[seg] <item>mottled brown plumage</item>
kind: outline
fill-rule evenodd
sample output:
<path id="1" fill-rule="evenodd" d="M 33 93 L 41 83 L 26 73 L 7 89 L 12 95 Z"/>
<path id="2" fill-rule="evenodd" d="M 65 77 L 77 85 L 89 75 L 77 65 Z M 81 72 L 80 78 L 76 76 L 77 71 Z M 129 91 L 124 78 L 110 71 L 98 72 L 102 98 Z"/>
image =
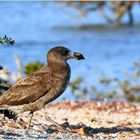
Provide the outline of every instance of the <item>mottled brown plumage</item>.
<path id="1" fill-rule="evenodd" d="M 21 113 L 26 111 L 30 111 L 32 112 L 45 108 L 45 105 L 50 102 L 54 100 L 62 94 L 66 88 L 70 79 L 71 70 L 67 62 L 66 61 L 71 58 L 80 59 L 84 59 L 83 55 L 79 53 L 73 52 L 66 48 L 61 46 L 57 46 L 59 47 L 52 48 L 48 53 L 47 57 L 48 61 L 48 65 L 47 65 L 43 67 L 38 71 L 34 73 L 19 81 L 14 85 L 4 94 L 0 97 L 0 108 L 3 109 L 7 109 L 16 113 L 16 114 Z"/>

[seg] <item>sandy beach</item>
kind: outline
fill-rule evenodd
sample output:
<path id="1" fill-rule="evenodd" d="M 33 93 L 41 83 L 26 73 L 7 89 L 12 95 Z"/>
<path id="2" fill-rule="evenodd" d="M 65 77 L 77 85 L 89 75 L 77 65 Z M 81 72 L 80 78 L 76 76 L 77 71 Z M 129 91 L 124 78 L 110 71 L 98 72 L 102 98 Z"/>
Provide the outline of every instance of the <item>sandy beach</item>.
<path id="1" fill-rule="evenodd" d="M 0 132 L 0 138 L 12 138 L 33 139 L 37 138 L 44 139 L 122 139 L 120 140 L 140 139 L 140 104 L 135 103 L 111 102 L 107 103 L 101 102 L 95 102 L 91 101 L 87 102 L 72 102 L 64 101 L 57 103 L 52 103 L 46 106 L 48 116 L 67 129 L 71 129 L 71 132 L 64 133 L 55 126 L 45 120 L 43 116 L 42 110 L 35 112 L 32 122 L 32 126 L 30 130 L 26 130 L 27 125 L 29 117 L 28 112 L 18 116 L 17 120 L 15 121 L 11 119 L 1 117 Z"/>

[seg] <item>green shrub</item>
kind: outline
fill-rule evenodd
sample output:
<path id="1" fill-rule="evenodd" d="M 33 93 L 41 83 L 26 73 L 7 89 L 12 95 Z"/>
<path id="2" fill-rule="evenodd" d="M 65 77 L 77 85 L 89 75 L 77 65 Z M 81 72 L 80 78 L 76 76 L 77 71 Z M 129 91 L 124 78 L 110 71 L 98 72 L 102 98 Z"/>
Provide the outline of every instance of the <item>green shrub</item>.
<path id="1" fill-rule="evenodd" d="M 36 61 L 32 63 L 28 63 L 25 67 L 25 74 L 27 75 L 32 73 L 38 70 L 42 67 L 44 66 L 44 64 L 38 61 Z"/>

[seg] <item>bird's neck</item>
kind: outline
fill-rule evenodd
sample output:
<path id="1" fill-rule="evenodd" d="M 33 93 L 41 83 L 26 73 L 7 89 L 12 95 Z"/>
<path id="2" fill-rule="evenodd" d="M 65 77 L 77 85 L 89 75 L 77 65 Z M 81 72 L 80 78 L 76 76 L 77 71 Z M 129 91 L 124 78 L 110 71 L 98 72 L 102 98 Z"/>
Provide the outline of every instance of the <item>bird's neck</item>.
<path id="1" fill-rule="evenodd" d="M 70 68 L 68 63 L 66 62 L 60 62 L 62 63 L 54 62 L 48 62 L 48 68 L 52 70 L 53 72 L 57 74 L 58 73 L 65 74 L 70 72 Z"/>

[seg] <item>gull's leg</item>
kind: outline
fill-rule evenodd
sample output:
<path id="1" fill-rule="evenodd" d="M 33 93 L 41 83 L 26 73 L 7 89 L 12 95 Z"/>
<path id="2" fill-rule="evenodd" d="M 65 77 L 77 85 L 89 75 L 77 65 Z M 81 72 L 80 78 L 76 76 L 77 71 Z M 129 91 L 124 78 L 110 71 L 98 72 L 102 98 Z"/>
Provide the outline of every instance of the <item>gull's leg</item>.
<path id="1" fill-rule="evenodd" d="M 30 129 L 30 125 L 32 120 L 33 114 L 32 110 L 29 114 L 29 121 L 27 127 L 28 131 Z"/>
<path id="2" fill-rule="evenodd" d="M 70 132 L 70 130 L 64 128 L 59 124 L 50 118 L 47 114 L 45 109 L 44 108 L 44 113 L 45 119 L 55 125 L 61 130 L 64 132 Z"/>

